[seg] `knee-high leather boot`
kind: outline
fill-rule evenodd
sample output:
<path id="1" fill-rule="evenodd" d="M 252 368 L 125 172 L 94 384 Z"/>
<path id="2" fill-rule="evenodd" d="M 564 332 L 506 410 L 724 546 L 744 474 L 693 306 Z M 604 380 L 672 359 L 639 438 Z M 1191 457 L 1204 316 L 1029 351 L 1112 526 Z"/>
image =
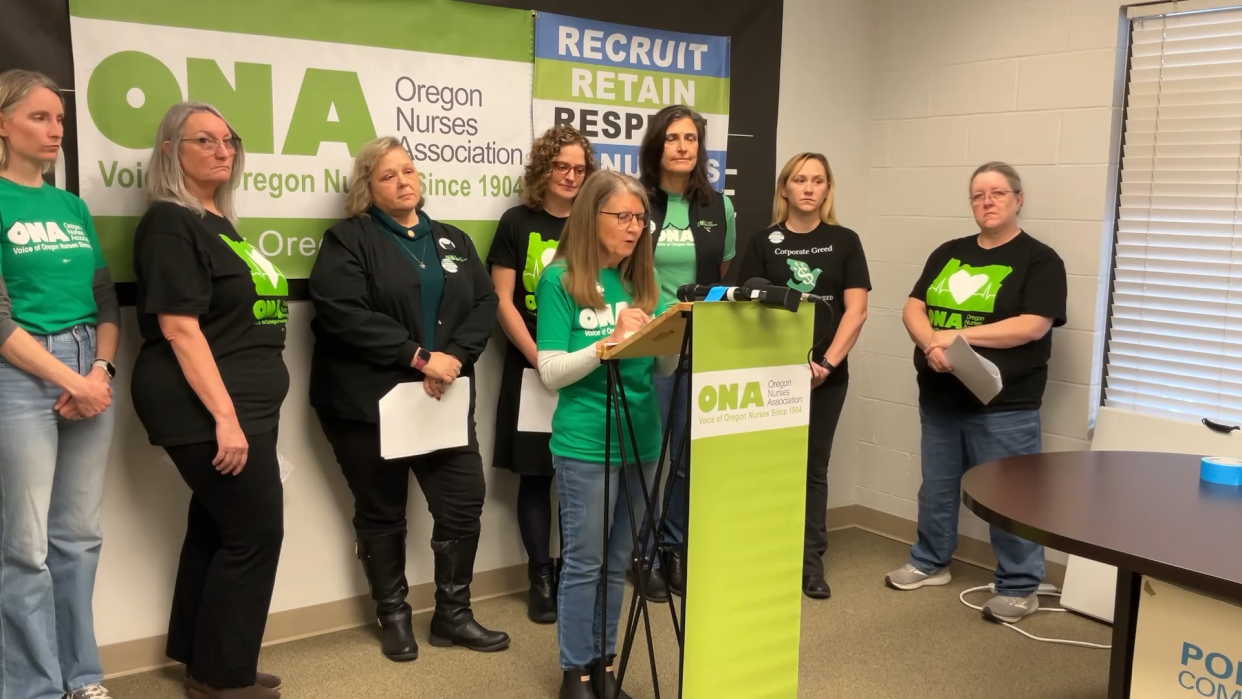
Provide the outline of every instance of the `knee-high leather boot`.
<path id="1" fill-rule="evenodd" d="M 436 605 L 430 628 L 430 643 L 438 647 L 457 645 L 477 651 L 488 652 L 503 650 L 509 646 L 510 638 L 505 632 L 487 630 L 475 620 L 470 605 L 470 587 L 479 538 L 479 533 L 457 539 L 431 542 L 435 563 Z"/>
<path id="2" fill-rule="evenodd" d="M 406 535 L 404 531 L 385 535 L 358 539 L 358 555 L 363 565 L 370 587 L 372 599 L 376 602 L 376 614 L 383 632 L 382 650 L 385 656 L 394 661 L 409 661 L 418 658 L 418 648 L 412 629 L 411 619 L 412 611 L 406 600 L 408 586 L 405 574 L 406 553 L 405 549 Z"/>

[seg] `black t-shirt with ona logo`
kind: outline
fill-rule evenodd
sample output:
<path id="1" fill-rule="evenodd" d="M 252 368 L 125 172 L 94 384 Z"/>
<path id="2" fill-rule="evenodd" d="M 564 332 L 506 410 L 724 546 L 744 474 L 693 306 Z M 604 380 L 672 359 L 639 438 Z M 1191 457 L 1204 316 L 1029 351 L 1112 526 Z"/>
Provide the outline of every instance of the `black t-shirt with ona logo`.
<path id="1" fill-rule="evenodd" d="M 809 233 L 795 233 L 778 224 L 752 236 L 739 269 L 737 280 L 740 284 L 754 277 L 762 277 L 777 286 L 785 286 L 800 292 L 831 297 L 831 312 L 821 304 L 816 304 L 814 359 L 822 357 L 832 342 L 844 310 L 844 290 L 854 288 L 871 289 L 868 266 L 859 237 L 853 230 L 837 225 L 822 223 Z M 826 384 L 839 384 L 848 380 L 848 357 L 830 376 Z"/>
<path id="2" fill-rule="evenodd" d="M 960 329 L 993 323 L 1026 314 L 1052 319 L 1054 328 L 1066 323 L 1067 282 L 1064 262 L 1052 248 L 1022 231 L 1013 240 L 990 250 L 978 246 L 977 234 L 944 243 L 933 252 L 909 296 L 926 302 L 931 327 L 937 330 Z M 1017 347 L 1002 349 L 973 347 L 978 354 L 994 363 L 1001 373 L 1004 389 L 985 407 L 955 376 L 931 370 L 921 349 L 913 349 L 922 405 L 948 412 L 995 412 L 1040 409 L 1046 384 L 1053 337 L 1051 330 L 1043 338 Z"/>
<path id="3" fill-rule="evenodd" d="M 240 236 L 228 220 L 208 212 L 202 217 L 179 205 L 159 201 L 150 207 L 137 226 L 134 243 L 138 321 L 143 343 L 136 362 L 131 388 L 136 412 L 146 428 L 152 445 L 171 446 L 214 441 L 216 422 L 187 381 L 172 347 L 159 327 L 158 314 L 196 315 L 245 434 L 258 434 L 274 430 L 290 382 L 283 359 L 288 311 L 288 284 L 283 272 Z"/>

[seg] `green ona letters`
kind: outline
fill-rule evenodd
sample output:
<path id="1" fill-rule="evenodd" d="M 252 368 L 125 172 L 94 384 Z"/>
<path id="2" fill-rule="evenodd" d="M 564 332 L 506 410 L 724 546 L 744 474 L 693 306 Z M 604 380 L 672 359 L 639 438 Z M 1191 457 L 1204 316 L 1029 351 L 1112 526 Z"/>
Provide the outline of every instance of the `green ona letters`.
<path id="1" fill-rule="evenodd" d="M 189 100 L 206 102 L 219 108 L 241 137 L 248 152 L 276 154 L 272 65 L 240 62 L 233 63 L 233 83 L 214 59 L 186 58 L 186 89 L 184 93 L 174 73 L 156 57 L 137 51 L 120 51 L 102 60 L 93 71 L 87 84 L 87 103 L 90 115 L 100 132 L 113 143 L 132 149 L 150 149 L 151 139 L 168 108 L 182 101 L 185 94 Z M 352 157 L 362 145 L 376 137 L 373 120 L 356 72 L 309 68 L 304 73 L 280 153 L 284 155 L 317 155 L 321 142 L 345 142 Z M 131 90 L 142 92 L 142 102 L 136 108 L 128 101 Z"/>
<path id="2" fill-rule="evenodd" d="M 1011 267 L 1002 265 L 991 265 L 978 268 L 963 264 L 954 257 L 945 266 L 927 290 L 926 302 L 930 324 L 937 329 L 959 329 L 981 324 L 983 317 L 968 314 L 994 312 L 995 301 L 1004 281 L 1013 271 Z"/>
<path id="3" fill-rule="evenodd" d="M 711 412 L 764 407 L 763 394 L 759 381 L 748 382 L 743 386 L 739 384 L 706 385 L 700 391 L 698 398 L 698 404 L 700 411 L 706 413 Z"/>

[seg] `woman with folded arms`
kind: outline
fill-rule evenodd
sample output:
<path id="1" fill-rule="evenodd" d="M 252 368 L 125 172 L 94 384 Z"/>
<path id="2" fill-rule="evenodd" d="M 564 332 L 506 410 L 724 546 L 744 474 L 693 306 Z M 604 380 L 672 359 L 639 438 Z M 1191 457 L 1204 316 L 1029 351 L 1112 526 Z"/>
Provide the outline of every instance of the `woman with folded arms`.
<path id="1" fill-rule="evenodd" d="M 485 484 L 474 424 L 474 367 L 494 329 L 497 301 L 494 288 L 470 238 L 462 230 L 431 219 L 422 210 L 419 175 L 399 140 L 383 136 L 364 145 L 356 156 L 346 201 L 347 217 L 328 230 L 309 278 L 310 293 L 316 313 L 311 325 L 316 339 L 311 368 L 310 399 L 354 497 L 357 546 L 383 633 L 382 652 L 393 661 L 416 660 L 419 650 L 411 627 L 411 607 L 407 604 L 406 555 L 408 478 L 412 470 L 424 493 L 434 522 L 431 534 L 436 604 L 430 627 L 430 642 L 436 646 L 458 645 L 477 651 L 497 651 L 509 647 L 509 635 L 484 628 L 472 617 L 470 587 L 479 539 Z M 438 399 L 460 377 L 469 384 L 452 390 L 469 390 L 468 445 L 388 461 L 381 456 L 379 401 L 400 383 L 421 382 L 423 391 Z"/>
<path id="2" fill-rule="evenodd" d="M 593 148 L 587 139 L 569 125 L 559 125 L 548 130 L 533 143 L 522 190 L 523 203 L 506 211 L 501 217 L 487 259 L 499 299 L 499 319 L 508 340 L 497 411 L 493 465 L 520 475 L 517 503 L 518 526 L 528 557 L 528 573 L 531 584 L 528 600 L 528 618 L 538 623 L 556 623 L 556 568 L 551 557 L 550 544 L 552 520 L 551 489 L 554 479 L 548 434 L 518 431 L 523 375 L 537 366 L 536 333 L 537 305 L 535 294 L 537 281 L 554 254 L 566 219 L 584 180 L 596 170 Z"/>
<path id="3" fill-rule="evenodd" d="M 762 277 L 773 284 L 831 299 L 825 304 L 817 304 L 815 311 L 814 345 L 809 358 L 811 371 L 810 440 L 808 444 L 806 518 L 802 585 L 804 594 L 813 599 L 828 599 L 832 592 L 825 578 L 823 559 L 826 549 L 827 474 L 833 440 L 848 390 L 848 355 L 857 340 L 866 319 L 870 284 L 868 265 L 857 233 L 838 224 L 834 210 L 835 182 L 826 157 L 816 153 L 800 153 L 789 160 L 778 177 L 773 209 L 774 225 L 752 237 L 739 269 L 739 280 Z"/>
<path id="4" fill-rule="evenodd" d="M 134 248 L 139 329 L 143 339 L 131 384 L 134 407 L 153 444 L 164 448 L 192 492 L 187 527 L 175 586 L 166 653 L 187 666 L 187 690 L 197 699 L 274 699 L 280 696 L 280 678 L 256 671 L 283 540 L 283 492 L 277 453 L 277 427 L 289 380 L 282 354 L 285 347 L 288 291 L 285 276 L 237 232 L 234 193 L 245 169 L 241 140 L 216 108 L 202 103 L 181 103 L 170 108 L 160 124 L 148 172 L 147 194 L 150 204 L 135 233 Z"/>
<path id="5" fill-rule="evenodd" d="M 969 183 L 969 196 L 979 233 L 944 243 L 932 253 L 905 306 L 902 319 L 914 344 L 922 430 L 922 480 L 918 500 L 918 538 L 906 565 L 885 577 L 890 588 L 907 591 L 950 582 L 949 564 L 956 548 L 961 479 L 968 469 L 991 460 L 1041 452 L 1040 408 L 1047 381 L 1053 329 L 1066 322 L 1067 281 L 1064 263 L 1055 251 L 1022 230 L 1018 219 L 1024 200 L 1021 179 L 1012 167 L 994 161 L 977 168 Z M 1038 610 L 1037 590 L 1044 577 L 1044 547 L 992 526 L 991 538 L 998 565 L 995 574 L 996 595 L 982 608 L 984 618 L 1011 624 Z M 946 351 L 959 338 L 999 368 L 1004 389 L 985 405 L 954 376 Z"/>
<path id="6" fill-rule="evenodd" d="M 676 105 L 659 110 L 652 118 L 640 148 L 641 179 L 652 207 L 651 227 L 655 269 L 659 274 L 662 302 L 668 306 L 677 303 L 677 289 L 685 284 L 715 285 L 722 280 L 735 254 L 736 224 L 732 202 L 727 196 L 713 191 L 708 175 L 706 119 L 690 108 Z M 664 573 L 652 575 L 648 593 L 656 601 L 667 599 L 666 587 L 679 596 L 684 591 L 684 551 L 687 522 L 685 499 L 687 462 L 683 458 L 669 477 L 670 494 L 664 529 L 658 536 L 659 543 L 665 547 L 666 555 L 656 563 Z M 678 404 L 672 404 L 675 377 L 656 377 L 660 416 L 672 424 L 675 441 L 670 447 L 675 458 L 682 449 L 680 440 L 686 428 L 686 416 L 689 403 L 689 382 L 683 377 L 677 387 Z"/>
<path id="7" fill-rule="evenodd" d="M 100 517 L 107 461 L 116 411 L 111 409 L 113 365 L 119 334 L 119 306 L 90 214 L 82 199 L 44 183 L 43 174 L 57 161 L 63 136 L 63 102 L 58 88 L 46 75 L 14 69 L 0 74 L 0 585 L 0 694 L 27 699 L 108 698 L 94 632 L 92 597 L 101 546 Z"/>
<path id="8" fill-rule="evenodd" d="M 652 383 L 657 361 L 649 358 L 621 360 L 621 375 L 632 424 L 619 433 L 610 422 L 611 450 L 605 448 L 607 373 L 597 355 L 602 343 L 619 341 L 640 329 L 663 310 L 646 225 L 649 208 L 642 186 L 631 177 L 601 170 L 588 180 L 574 203 L 553 263 L 546 268 L 538 284 L 538 364 L 543 383 L 560 392 L 553 418 L 551 444 L 561 508 L 563 569 L 558 598 L 558 635 L 563 682 L 560 699 L 587 699 L 614 695 L 615 679 L 612 664 L 625 578 L 633 549 L 631 506 L 636 517 L 646 518 L 639 467 L 650 489 L 661 442 L 657 402 Z M 628 500 L 621 482 L 621 438 L 626 438 Z M 663 375 L 672 373 L 677 357 L 660 362 Z M 603 544 L 605 532 L 601 508 L 606 508 L 609 521 L 607 550 Z M 638 455 L 629 448 L 630 428 L 638 440 Z M 609 482 L 610 502 L 604 503 L 605 477 Z M 600 648 L 600 628 L 606 628 L 606 646 Z M 600 596 L 606 589 L 607 609 L 601 609 Z M 606 559 L 608 578 L 600 576 Z M 604 474 L 610 451 L 611 468 Z"/>

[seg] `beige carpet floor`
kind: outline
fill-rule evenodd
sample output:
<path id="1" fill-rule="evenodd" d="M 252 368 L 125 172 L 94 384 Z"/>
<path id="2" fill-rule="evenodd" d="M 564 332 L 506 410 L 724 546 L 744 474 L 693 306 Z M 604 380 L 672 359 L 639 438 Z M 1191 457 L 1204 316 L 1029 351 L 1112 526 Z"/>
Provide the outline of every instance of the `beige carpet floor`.
<path id="1" fill-rule="evenodd" d="M 952 585 L 906 593 L 889 590 L 883 584 L 883 574 L 905 562 L 907 546 L 857 529 L 831 533 L 827 561 L 833 599 L 826 601 L 803 600 L 799 697 L 812 698 L 1088 699 L 1106 696 L 1109 652 L 1032 641 L 1014 631 L 985 621 L 957 600 L 961 590 L 991 582 L 990 572 L 955 562 Z M 537 626 L 526 620 L 523 596 L 515 595 L 477 602 L 475 615 L 487 625 L 510 632 L 514 645 L 505 652 L 485 655 L 459 649 L 437 649 L 426 643 L 427 613 L 415 618 L 421 658 L 411 663 L 394 664 L 381 657 L 373 628 L 360 628 L 264 648 L 260 666 L 285 678 L 285 699 L 543 699 L 556 697 L 560 681 L 555 626 Z M 1067 613 L 1040 613 L 1021 622 L 1022 628 L 1038 636 L 1109 643 L 1110 627 Z M 168 669 L 107 681 L 116 699 L 161 699 L 185 696 L 178 681 L 180 669 Z M 652 621 L 663 697 L 676 697 L 677 652 L 667 608 L 657 605 Z M 645 643 L 639 648 L 624 685 L 636 699 L 654 698 Z M 988 598 L 982 592 L 971 601 L 979 605 Z"/>

